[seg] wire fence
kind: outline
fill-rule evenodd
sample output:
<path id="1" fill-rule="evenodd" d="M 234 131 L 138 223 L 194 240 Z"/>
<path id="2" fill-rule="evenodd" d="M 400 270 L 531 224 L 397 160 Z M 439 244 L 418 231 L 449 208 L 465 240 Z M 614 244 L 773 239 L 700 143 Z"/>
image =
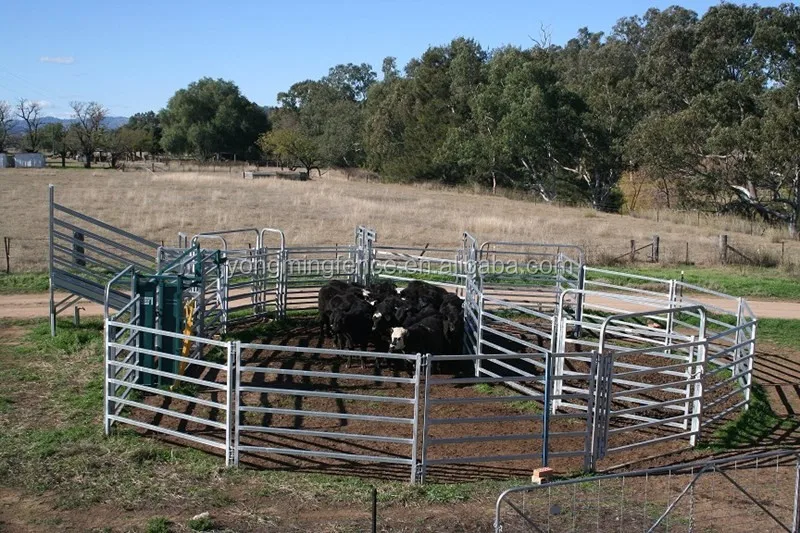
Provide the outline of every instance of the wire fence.
<path id="1" fill-rule="evenodd" d="M 530 532 L 683 532 L 748 532 L 797 531 L 797 501 L 800 458 L 796 451 L 775 451 L 734 457 L 709 462 L 555 482 L 511 489 L 501 494 L 496 503 L 494 527 L 497 533 Z"/>

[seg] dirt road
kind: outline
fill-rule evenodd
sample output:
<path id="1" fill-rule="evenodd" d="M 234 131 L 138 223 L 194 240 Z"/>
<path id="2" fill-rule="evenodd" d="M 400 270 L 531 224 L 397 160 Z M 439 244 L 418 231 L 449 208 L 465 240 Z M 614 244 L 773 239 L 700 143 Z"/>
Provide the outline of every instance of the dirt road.
<path id="1" fill-rule="evenodd" d="M 26 319 L 48 316 L 48 293 L 37 293 L 35 294 L 0 295 L 0 318 L 9 318 Z M 748 299 L 748 304 L 758 318 L 800 319 L 800 302 L 776 301 L 761 301 Z M 80 303 L 82 316 L 101 316 L 103 311 L 101 305 L 85 301 Z M 731 308 L 731 304 L 721 299 L 710 297 L 694 297 L 705 303 L 719 307 Z M 625 308 L 631 312 L 640 311 L 633 303 L 629 309 Z M 57 293 L 57 301 L 67 295 Z M 615 301 L 613 306 L 620 307 L 620 303 Z"/>

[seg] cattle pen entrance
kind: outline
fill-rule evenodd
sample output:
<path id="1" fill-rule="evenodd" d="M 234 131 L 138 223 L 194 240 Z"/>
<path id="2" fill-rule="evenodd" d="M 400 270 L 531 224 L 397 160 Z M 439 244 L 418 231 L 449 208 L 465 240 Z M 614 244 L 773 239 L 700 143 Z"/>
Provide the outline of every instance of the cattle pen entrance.
<path id="1" fill-rule="evenodd" d="M 466 231 L 451 248 L 380 243 L 375 230 L 362 226 L 355 229 L 351 245 L 291 245 L 282 231 L 272 228 L 217 230 L 179 236 L 175 246 L 160 246 L 54 202 L 51 188 L 50 288 L 71 294 L 60 302 L 50 299 L 53 330 L 57 314 L 82 298 L 105 304 L 105 432 L 120 424 L 224 456 L 227 464 L 376 475 L 418 482 L 428 480 L 454 481 L 525 474 L 539 466 L 592 471 L 605 464 L 696 446 L 717 427 L 747 408 L 751 390 L 757 323 L 745 300 L 673 280 L 663 280 L 589 267 L 580 248 L 566 244 L 479 242 Z M 359 284 L 366 289 L 389 280 L 399 286 L 420 281 L 444 288 L 463 300 L 463 332 L 460 353 L 395 353 L 371 342 L 363 351 L 337 349 L 321 330 L 317 316 L 317 293 L 330 279 Z M 704 295 L 714 296 L 714 306 L 702 302 Z"/>

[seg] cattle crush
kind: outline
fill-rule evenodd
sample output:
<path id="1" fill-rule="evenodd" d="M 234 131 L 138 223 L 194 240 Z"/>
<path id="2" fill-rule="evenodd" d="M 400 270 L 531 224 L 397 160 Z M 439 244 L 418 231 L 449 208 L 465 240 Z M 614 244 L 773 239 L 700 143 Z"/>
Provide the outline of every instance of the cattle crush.
<path id="1" fill-rule="evenodd" d="M 749 406 L 756 341 L 756 319 L 745 300 L 678 281 L 639 276 L 588 266 L 580 247 L 563 244 L 478 241 L 466 231 L 450 248 L 381 243 L 375 231 L 358 226 L 350 245 L 292 245 L 278 228 L 251 228 L 178 235 L 175 246 L 161 246 L 55 202 L 50 188 L 50 233 L 51 326 L 55 335 L 55 316 L 83 298 L 105 304 L 105 432 L 124 424 L 161 438 L 223 455 L 228 465 L 366 474 L 398 479 L 454 481 L 525 473 L 544 465 L 566 470 L 594 470 L 605 465 L 693 447 Z M 369 346 L 367 350 L 340 350 L 320 331 L 316 308 L 319 289 L 334 278 L 368 288 L 388 280 L 400 287 L 420 279 L 463 298 L 463 332 L 460 353 L 401 353 Z M 56 302 L 55 290 L 69 294 Z"/>

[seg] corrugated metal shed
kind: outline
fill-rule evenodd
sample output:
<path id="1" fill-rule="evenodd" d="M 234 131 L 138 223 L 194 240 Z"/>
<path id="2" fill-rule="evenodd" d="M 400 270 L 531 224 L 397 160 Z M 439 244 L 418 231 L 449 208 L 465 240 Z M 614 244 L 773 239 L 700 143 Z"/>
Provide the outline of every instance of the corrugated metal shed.
<path id="1" fill-rule="evenodd" d="M 22 153 L 14 155 L 14 166 L 24 168 L 44 168 L 46 165 L 46 161 L 44 155 L 40 153 Z"/>
<path id="2" fill-rule="evenodd" d="M 8 155 L 4 153 L 0 153 L 0 168 L 6 168 L 12 166 L 13 161 L 11 159 Z"/>

